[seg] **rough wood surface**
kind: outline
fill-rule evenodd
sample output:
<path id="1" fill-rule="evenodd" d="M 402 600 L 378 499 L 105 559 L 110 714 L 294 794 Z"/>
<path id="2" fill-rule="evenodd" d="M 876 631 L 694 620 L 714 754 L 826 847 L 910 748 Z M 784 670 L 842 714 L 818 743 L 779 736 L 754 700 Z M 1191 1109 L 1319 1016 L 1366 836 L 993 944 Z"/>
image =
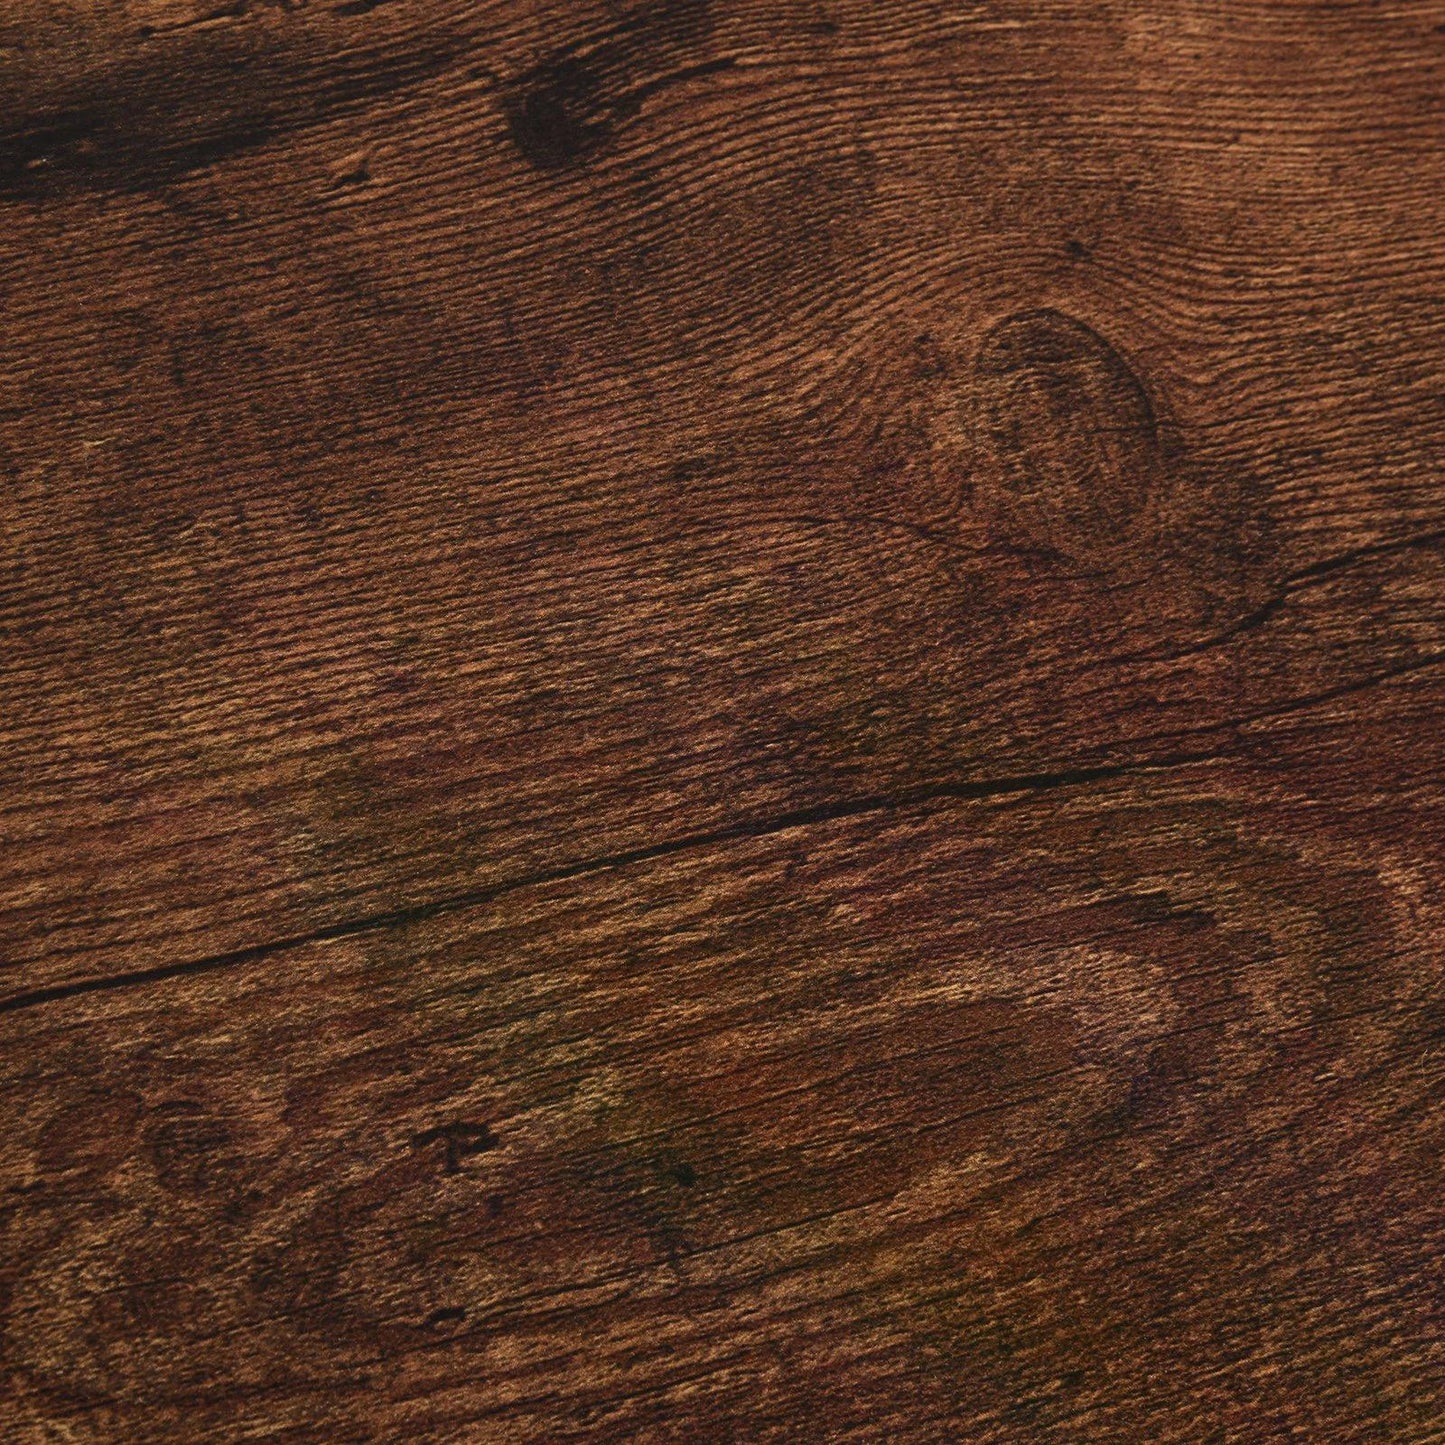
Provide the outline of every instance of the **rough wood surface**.
<path id="1" fill-rule="evenodd" d="M 355 1441 L 1352 1442 L 1445 1442 L 1445 991 L 1445 5 L 1425 3 L 754 0 L 22 0 L 0 15 L 0 568 L 0 1439 L 33 1442 Z"/>

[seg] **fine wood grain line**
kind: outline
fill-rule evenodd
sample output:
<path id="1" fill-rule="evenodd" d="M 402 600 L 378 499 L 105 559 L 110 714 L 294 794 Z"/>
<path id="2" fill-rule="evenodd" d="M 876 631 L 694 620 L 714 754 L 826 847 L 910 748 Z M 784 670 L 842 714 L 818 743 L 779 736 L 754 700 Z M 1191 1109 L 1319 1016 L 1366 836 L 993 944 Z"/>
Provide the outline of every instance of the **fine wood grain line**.
<path id="1" fill-rule="evenodd" d="M 1445 17 L 1438 2 L 859 0 L 26 0 L 0 20 L 0 1093 L 0 1439 L 31 1442 L 418 1441 L 1445 1443 L 1440 1082 L 1445 742 Z"/>

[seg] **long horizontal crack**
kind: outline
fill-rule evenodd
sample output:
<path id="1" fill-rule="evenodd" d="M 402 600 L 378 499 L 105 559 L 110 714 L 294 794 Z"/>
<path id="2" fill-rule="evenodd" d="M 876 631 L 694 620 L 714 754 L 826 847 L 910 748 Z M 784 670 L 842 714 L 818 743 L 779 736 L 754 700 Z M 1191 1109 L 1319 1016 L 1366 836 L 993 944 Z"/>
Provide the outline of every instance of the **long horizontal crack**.
<path id="1" fill-rule="evenodd" d="M 1038 793 L 1160 771 L 1212 760 L 1213 753 L 1189 753 L 1142 761 L 1027 775 L 931 785 L 893 795 L 871 795 L 827 803 L 673 838 L 651 845 L 571 862 L 449 897 L 345 920 L 314 930 L 210 956 L 146 969 L 53 985 L 0 1000 L 0 1015 L 86 995 L 204 974 L 254 963 L 313 945 L 406 926 L 485 905 L 513 892 L 622 868 L 707 847 L 775 835 L 795 829 L 874 814 L 891 813 L 944 800 L 982 800 L 1002 796 Z"/>
<path id="2" fill-rule="evenodd" d="M 970 800 L 1033 793 L 1170 770 L 1190 764 L 1220 760 L 1217 750 L 1175 753 L 1151 759 L 1044 773 L 931 785 L 894 794 L 846 799 L 687 835 L 644 847 L 581 860 L 442 899 L 347 920 L 304 933 L 180 963 L 50 986 L 0 1000 L 0 1015 L 84 995 L 223 970 L 323 943 L 404 926 L 485 905 L 515 891 L 621 868 L 698 849 L 876 813 L 888 813 L 947 799 Z M 1217 735 L 1346 696 L 1445 663 L 1445 654 L 1437 651 L 1367 677 L 1258 712 L 1193 730 L 1193 736 Z"/>

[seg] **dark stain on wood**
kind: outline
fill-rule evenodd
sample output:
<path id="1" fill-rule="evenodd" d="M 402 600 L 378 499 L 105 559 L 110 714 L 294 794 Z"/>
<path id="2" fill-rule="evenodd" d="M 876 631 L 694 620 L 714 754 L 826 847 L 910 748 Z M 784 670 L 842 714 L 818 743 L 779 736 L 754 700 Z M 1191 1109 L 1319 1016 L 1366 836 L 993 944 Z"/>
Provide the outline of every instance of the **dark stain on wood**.
<path id="1" fill-rule="evenodd" d="M 216 1182 L 218 1166 L 232 1144 L 232 1136 L 223 1119 L 216 1118 L 200 1103 L 188 1099 L 159 1104 L 145 1132 L 145 1144 L 162 1186 L 167 1189 L 181 1191 L 202 1190 Z"/>
<path id="2" fill-rule="evenodd" d="M 71 193 L 145 193 L 158 191 L 304 129 L 313 128 L 424 84 L 460 58 L 457 40 L 441 31 L 420 35 L 408 50 L 386 54 L 360 47 L 326 59 L 303 45 L 264 41 L 220 43 L 213 51 L 177 40 L 159 48 L 121 44 L 118 61 L 104 67 L 45 70 L 0 123 L 0 201 L 38 201 Z"/>
<path id="3" fill-rule="evenodd" d="M 439 1126 L 423 1131 L 412 1139 L 413 1148 L 425 1150 L 441 1144 L 445 1172 L 452 1174 L 461 1172 L 465 1159 L 495 1149 L 499 1142 L 491 1130 L 484 1124 L 459 1122 Z"/>
<path id="4" fill-rule="evenodd" d="M 504 102 L 511 136 L 522 155 L 539 171 L 559 171 L 581 164 L 613 140 L 622 125 L 639 117 L 649 99 L 673 87 L 704 79 L 734 67 L 733 57 L 695 58 L 709 30 L 709 6 L 702 0 L 639 10 L 596 37 L 566 45 L 514 83 Z"/>

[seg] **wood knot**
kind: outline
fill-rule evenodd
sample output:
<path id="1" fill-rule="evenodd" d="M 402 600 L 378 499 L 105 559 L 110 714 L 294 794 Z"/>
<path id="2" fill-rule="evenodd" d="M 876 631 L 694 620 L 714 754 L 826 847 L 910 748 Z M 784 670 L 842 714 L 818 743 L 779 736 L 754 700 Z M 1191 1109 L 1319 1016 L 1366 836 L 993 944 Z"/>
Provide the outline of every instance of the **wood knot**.
<path id="1" fill-rule="evenodd" d="M 605 96 L 604 78 L 598 71 L 572 56 L 565 56 L 532 74 L 505 105 L 511 137 L 525 158 L 540 170 L 555 170 L 580 162 L 611 135 L 613 124 Z"/>
<path id="2" fill-rule="evenodd" d="M 1113 345 L 1082 321 L 1050 308 L 1011 314 L 987 330 L 975 358 L 969 408 L 978 501 L 988 521 L 1003 540 L 1081 560 L 1096 560 L 1140 540 L 1149 508 L 1163 478 L 1163 453 L 1154 408 L 1142 382 Z"/>

